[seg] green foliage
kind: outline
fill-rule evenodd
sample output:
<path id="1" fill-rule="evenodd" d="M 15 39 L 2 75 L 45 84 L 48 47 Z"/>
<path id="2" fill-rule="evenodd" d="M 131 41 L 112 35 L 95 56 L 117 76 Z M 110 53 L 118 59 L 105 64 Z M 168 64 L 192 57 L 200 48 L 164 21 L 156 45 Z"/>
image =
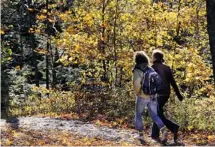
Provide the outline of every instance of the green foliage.
<path id="1" fill-rule="evenodd" d="M 20 115 L 24 116 L 31 115 L 42 114 L 47 115 L 54 116 L 58 114 L 67 113 L 71 113 L 73 110 L 75 102 L 74 96 L 75 95 L 70 92 L 58 92 L 50 91 L 45 88 L 43 88 L 33 87 L 32 90 L 36 92 L 40 90 L 40 94 L 43 95 L 43 98 L 40 97 L 39 98 L 37 93 L 31 95 L 28 99 L 21 103 L 18 103 L 13 100 L 12 99 L 10 103 L 11 107 L 11 110 L 10 110 L 13 116 L 20 116 Z M 49 92 L 49 98 L 44 98 L 44 95 L 47 95 Z"/>
<path id="2" fill-rule="evenodd" d="M 5 64 L 12 59 L 11 55 L 12 57 L 12 53 L 11 49 L 7 48 L 6 48 L 3 46 L 2 45 L 1 52 L 1 64 Z"/>
<path id="3" fill-rule="evenodd" d="M 33 93 L 31 89 L 32 85 L 27 82 L 27 80 L 29 76 L 31 73 L 29 66 L 24 66 L 21 70 L 19 65 L 15 69 L 11 70 L 8 73 L 8 74 L 10 77 L 10 97 L 12 97 L 14 101 L 21 102 L 22 102 L 26 99 L 28 99 L 28 96 Z"/>
<path id="4" fill-rule="evenodd" d="M 170 114 L 171 118 L 175 119 L 180 125 L 181 126 L 185 129 L 191 130 L 197 128 L 203 130 L 215 130 L 215 109 L 213 106 L 215 102 L 215 98 L 213 97 L 209 98 L 201 98 L 193 99 L 195 98 L 189 99 L 185 99 L 182 103 L 177 100 L 176 100 L 174 104 L 170 102 L 167 107 L 167 109 Z"/>

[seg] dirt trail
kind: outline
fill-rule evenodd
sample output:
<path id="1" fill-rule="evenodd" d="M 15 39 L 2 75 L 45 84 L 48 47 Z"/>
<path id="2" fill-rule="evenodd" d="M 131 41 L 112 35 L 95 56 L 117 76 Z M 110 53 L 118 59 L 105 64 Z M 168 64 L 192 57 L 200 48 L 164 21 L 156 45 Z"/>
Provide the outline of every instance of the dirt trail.
<path id="1" fill-rule="evenodd" d="M 90 123 L 77 120 L 65 120 L 57 118 L 43 117 L 19 117 L 14 119 L 12 119 L 8 124 L 5 119 L 1 119 L 0 124 L 0 128 L 3 129 L 8 129 L 5 127 L 9 126 L 13 128 L 20 128 L 25 130 L 28 131 L 43 132 L 40 134 L 47 134 L 51 130 L 57 133 L 69 132 L 73 137 L 73 135 L 77 136 L 89 138 L 98 138 L 105 141 L 109 141 L 117 143 L 121 143 L 126 142 L 136 145 L 142 145 L 135 139 L 138 135 L 135 130 L 129 129 L 115 128 L 111 128 L 104 126 L 99 126 L 95 124 Z M 202 132 L 184 132 L 186 133 L 180 132 L 180 137 L 186 145 L 215 145 L 214 134 L 210 134 Z M 160 146 L 161 144 L 154 142 L 149 138 L 151 137 L 147 137 L 147 134 L 149 134 L 150 130 L 145 130 L 145 136 L 147 140 L 147 145 L 156 146 Z M 172 134 L 168 132 L 168 142 L 169 146 L 174 146 L 177 144 L 172 143 Z M 7 136 L 3 136 L 3 138 L 7 139 Z M 179 144 L 176 145 L 179 146 Z"/>
<path id="2" fill-rule="evenodd" d="M 103 126 L 102 127 L 76 120 L 64 120 L 46 117 L 45 118 L 39 117 L 20 117 L 17 119 L 12 120 L 10 124 L 14 127 L 19 127 L 31 130 L 35 130 L 44 131 L 52 129 L 54 130 L 65 131 L 69 131 L 75 134 L 81 135 L 92 138 L 93 137 L 97 137 L 105 140 L 118 141 L 124 141 L 132 143 L 136 142 L 135 141 L 134 137 L 138 135 L 135 131 L 122 129 L 116 129 L 110 128 Z M 7 125 L 6 120 L 1 120 L 0 126 L 3 127 Z"/>

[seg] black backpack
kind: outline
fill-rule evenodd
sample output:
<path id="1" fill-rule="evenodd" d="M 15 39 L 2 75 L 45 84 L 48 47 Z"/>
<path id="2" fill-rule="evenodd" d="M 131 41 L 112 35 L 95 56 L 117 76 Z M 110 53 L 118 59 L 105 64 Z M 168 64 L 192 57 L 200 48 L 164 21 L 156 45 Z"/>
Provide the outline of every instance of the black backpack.
<path id="1" fill-rule="evenodd" d="M 146 66 L 143 70 L 141 69 L 139 70 L 143 71 L 143 78 L 141 82 L 143 92 L 148 95 L 156 94 L 161 93 L 164 91 L 165 91 L 166 86 L 164 82 L 160 76 L 158 74 L 153 68 Z"/>

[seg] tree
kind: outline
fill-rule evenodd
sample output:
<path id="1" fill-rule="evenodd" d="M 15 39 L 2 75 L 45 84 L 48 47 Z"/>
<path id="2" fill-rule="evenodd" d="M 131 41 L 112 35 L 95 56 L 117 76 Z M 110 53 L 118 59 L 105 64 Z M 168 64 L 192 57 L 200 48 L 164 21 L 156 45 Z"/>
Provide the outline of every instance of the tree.
<path id="1" fill-rule="evenodd" d="M 207 28 L 209 36 L 209 40 L 210 48 L 212 59 L 213 68 L 214 82 L 214 87 L 215 85 L 215 0 L 206 0 L 206 4 L 207 16 Z"/>

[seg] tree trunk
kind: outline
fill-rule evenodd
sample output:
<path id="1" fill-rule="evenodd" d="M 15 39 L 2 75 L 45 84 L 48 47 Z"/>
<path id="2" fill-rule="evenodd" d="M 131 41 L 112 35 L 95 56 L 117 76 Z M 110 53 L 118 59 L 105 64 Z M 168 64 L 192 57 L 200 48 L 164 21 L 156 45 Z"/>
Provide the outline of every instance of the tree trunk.
<path id="1" fill-rule="evenodd" d="M 56 70 L 55 68 L 57 67 L 57 63 L 56 63 L 59 58 L 58 50 L 56 47 L 55 50 L 53 62 L 52 73 L 52 77 L 53 81 L 52 84 L 52 88 L 55 88 L 57 83 Z"/>
<path id="2" fill-rule="evenodd" d="M 102 54 L 105 55 L 105 44 L 103 38 L 104 40 L 105 33 L 105 29 L 104 25 L 105 21 L 104 18 L 105 20 L 104 16 L 105 18 L 105 9 L 106 7 L 105 0 L 103 0 L 102 15 L 102 24 L 103 22 L 102 26 L 103 24 L 102 30 L 101 34 L 102 32 L 102 43 L 101 41 L 102 45 L 101 46 L 102 50 Z M 102 61 L 104 73 L 103 74 L 103 81 L 107 81 L 107 74 L 106 63 L 104 59 Z"/>
<path id="3" fill-rule="evenodd" d="M 37 46 L 35 36 L 33 33 L 30 33 L 31 47 L 33 56 L 32 59 L 33 64 L 34 68 L 35 76 L 35 80 L 36 86 L 40 87 L 39 86 L 39 75 L 37 62 L 36 58 L 37 59 L 35 51 L 34 51 Z M 29 12 L 29 22 L 31 28 L 36 22 L 36 14 L 34 13 Z M 28 7 L 32 6 L 33 3 L 32 0 L 28 0 Z"/>
<path id="4" fill-rule="evenodd" d="M 39 87 L 39 75 L 38 68 L 38 64 L 36 59 L 37 59 L 35 51 L 34 51 L 36 47 L 35 41 L 35 37 L 34 34 L 31 34 L 32 45 L 33 55 L 33 59 L 32 57 L 35 72 L 35 82 L 37 87 Z"/>
<path id="5" fill-rule="evenodd" d="M 116 0 L 116 6 L 115 13 L 114 24 L 113 28 L 114 26 L 113 30 L 113 34 L 114 32 L 113 37 L 113 43 L 114 55 L 115 69 L 115 86 L 117 86 L 118 73 L 117 62 L 117 57 L 116 42 L 116 28 L 117 22 L 118 8 L 118 0 Z"/>
<path id="6" fill-rule="evenodd" d="M 207 18 L 207 28 L 209 36 L 210 52 L 211 50 L 212 60 L 213 70 L 214 84 L 215 87 L 215 0 L 206 0 L 206 4 Z"/>
<path id="7" fill-rule="evenodd" d="M 49 39 L 49 34 L 46 35 L 48 35 L 47 40 L 47 46 L 46 61 L 46 88 L 49 89 L 49 50 L 50 46 Z M 48 8 L 49 10 L 48 6 L 49 2 L 50 1 L 46 0 L 46 4 L 47 14 L 47 29 L 49 29 L 49 25 L 48 14 L 49 11 Z"/>
<path id="8" fill-rule="evenodd" d="M 49 89 L 49 50 L 50 46 L 49 39 L 47 39 L 47 48 L 46 61 L 46 88 Z"/>

